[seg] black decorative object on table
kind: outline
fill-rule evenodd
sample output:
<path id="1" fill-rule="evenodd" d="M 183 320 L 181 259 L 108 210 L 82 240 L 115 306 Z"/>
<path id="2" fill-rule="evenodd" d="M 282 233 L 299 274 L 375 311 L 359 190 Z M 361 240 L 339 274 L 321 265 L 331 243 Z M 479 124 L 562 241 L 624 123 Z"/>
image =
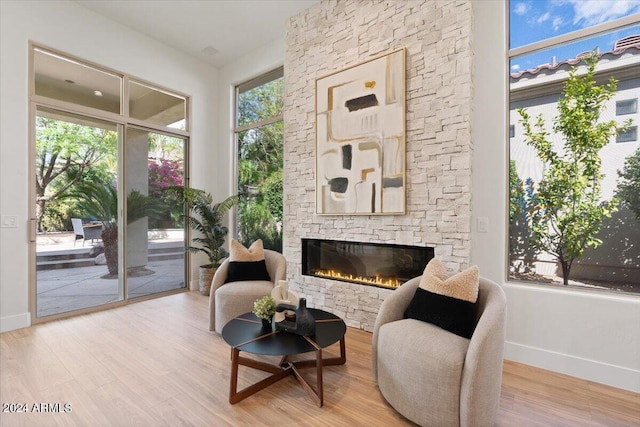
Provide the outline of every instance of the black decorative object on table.
<path id="1" fill-rule="evenodd" d="M 311 336 L 315 335 L 315 320 L 310 310 L 306 306 L 306 298 L 300 298 L 299 300 L 298 307 L 285 304 L 278 304 L 276 308 L 277 313 L 287 310 L 295 310 L 295 321 L 288 320 L 286 319 L 275 323 L 276 329 L 303 336 Z"/>
<path id="2" fill-rule="evenodd" d="M 268 330 L 268 331 L 272 330 L 272 323 L 273 315 L 271 318 L 267 319 L 263 318 L 261 319 L 262 327 L 263 330 Z"/>

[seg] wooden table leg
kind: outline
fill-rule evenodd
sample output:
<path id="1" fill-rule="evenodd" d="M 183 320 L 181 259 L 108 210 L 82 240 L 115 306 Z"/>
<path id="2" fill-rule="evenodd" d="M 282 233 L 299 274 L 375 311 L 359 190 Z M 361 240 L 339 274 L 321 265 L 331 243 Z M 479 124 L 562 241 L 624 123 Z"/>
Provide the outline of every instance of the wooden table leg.
<path id="1" fill-rule="evenodd" d="M 316 365 L 317 387 L 317 394 L 319 398 L 319 406 L 322 407 L 323 405 L 323 363 L 322 350 L 318 349 L 316 352 L 316 359 L 317 357 Z"/>
<path id="2" fill-rule="evenodd" d="M 296 379 L 309 395 L 316 403 L 319 407 L 323 407 L 323 366 L 324 362 L 322 354 L 322 350 L 315 342 L 308 338 L 307 339 L 316 349 L 316 358 L 315 362 L 312 360 L 308 360 L 296 362 L 288 362 Z M 300 373 L 298 369 L 306 368 L 316 366 L 316 376 L 317 380 L 316 389 L 314 390 L 305 378 Z"/>
<path id="3" fill-rule="evenodd" d="M 278 366 L 283 367 L 284 367 L 288 364 L 288 360 L 289 356 L 287 355 L 286 355 L 282 357 L 278 365 Z"/>
<path id="4" fill-rule="evenodd" d="M 333 357 L 325 358 L 322 362 L 323 366 L 330 366 L 341 365 L 346 363 L 346 350 L 345 341 L 343 337 L 340 341 L 340 357 Z M 299 361 L 294 362 L 297 368 L 310 368 L 316 366 L 316 362 L 311 359 L 307 360 Z"/>
<path id="5" fill-rule="evenodd" d="M 231 359 L 232 365 L 230 380 L 230 388 L 229 399 L 230 403 L 234 403 L 232 400 L 237 393 L 237 387 L 238 367 L 239 351 L 236 347 L 232 347 L 232 355 Z"/>
<path id="6" fill-rule="evenodd" d="M 240 350 L 234 347 L 232 350 L 232 365 L 230 381 L 229 403 L 235 404 L 274 383 L 284 378 L 293 374 L 293 369 L 290 363 L 287 363 L 288 366 L 283 367 L 239 356 Z M 237 389 L 239 364 L 245 366 L 271 373 L 272 375 L 239 391 Z"/>
<path id="7" fill-rule="evenodd" d="M 288 376 L 293 374 L 295 378 L 319 407 L 323 407 L 323 366 L 346 364 L 346 352 L 345 339 L 343 335 L 340 341 L 340 356 L 324 359 L 322 350 L 314 341 L 309 338 L 305 337 L 316 349 L 316 360 L 289 361 L 287 356 L 283 356 L 277 365 L 273 365 L 239 356 L 240 350 L 236 347 L 232 347 L 231 352 L 232 370 L 231 368 L 229 402 L 234 404 L 278 381 Z M 238 392 L 237 390 L 238 376 L 238 368 L 240 364 L 249 367 L 272 373 L 272 375 Z M 310 368 L 315 366 L 317 383 L 315 391 L 311 386 L 306 379 L 303 378 L 298 369 Z"/>

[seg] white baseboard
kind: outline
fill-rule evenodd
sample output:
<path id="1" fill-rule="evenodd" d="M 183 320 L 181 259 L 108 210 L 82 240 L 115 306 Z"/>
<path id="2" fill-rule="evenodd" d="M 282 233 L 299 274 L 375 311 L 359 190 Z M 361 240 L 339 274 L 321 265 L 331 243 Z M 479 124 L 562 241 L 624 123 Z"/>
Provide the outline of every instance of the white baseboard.
<path id="1" fill-rule="evenodd" d="M 31 316 L 28 312 L 22 314 L 4 317 L 0 318 L 0 333 L 6 332 L 27 327 L 31 326 Z"/>
<path id="2" fill-rule="evenodd" d="M 630 391 L 640 393 L 640 371 L 596 361 L 524 345 L 505 341 L 505 350 L 504 355 L 505 359 L 572 376 Z"/>

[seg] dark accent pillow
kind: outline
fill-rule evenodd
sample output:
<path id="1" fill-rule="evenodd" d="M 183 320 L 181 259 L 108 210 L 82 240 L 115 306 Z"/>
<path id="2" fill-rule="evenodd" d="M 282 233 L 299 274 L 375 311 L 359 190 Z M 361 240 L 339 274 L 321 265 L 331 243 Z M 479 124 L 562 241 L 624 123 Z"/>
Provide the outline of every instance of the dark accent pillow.
<path id="1" fill-rule="evenodd" d="M 433 293 L 418 287 L 412 300 L 404 313 L 404 317 L 419 320 L 430 323 L 455 334 L 470 339 L 476 327 L 477 304 L 443 295 Z"/>
<path id="2" fill-rule="evenodd" d="M 240 281 L 249 281 L 260 280 L 271 281 L 271 279 L 267 269 L 265 260 L 264 259 L 260 261 L 247 261 L 243 262 L 239 261 L 229 261 L 228 272 L 225 283 Z"/>

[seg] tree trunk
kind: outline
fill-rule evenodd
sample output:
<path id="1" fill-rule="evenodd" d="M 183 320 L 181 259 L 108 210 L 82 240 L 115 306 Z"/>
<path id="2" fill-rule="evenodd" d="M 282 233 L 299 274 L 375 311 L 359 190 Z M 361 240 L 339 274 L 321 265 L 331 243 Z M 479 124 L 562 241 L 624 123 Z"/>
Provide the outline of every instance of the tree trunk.
<path id="1" fill-rule="evenodd" d="M 568 285 L 569 278 L 571 267 L 571 262 L 567 260 L 561 259 L 559 259 L 562 269 L 563 279 L 563 283 L 565 286 Z"/>
<path id="2" fill-rule="evenodd" d="M 36 228 L 37 232 L 42 232 L 42 220 L 44 215 L 45 209 L 46 200 L 43 198 L 39 197 L 37 198 L 35 214 L 36 222 Z"/>
<path id="3" fill-rule="evenodd" d="M 102 233 L 102 238 L 104 245 L 104 252 L 107 265 L 110 276 L 117 277 L 118 273 L 118 226 L 111 226 L 106 228 Z"/>

